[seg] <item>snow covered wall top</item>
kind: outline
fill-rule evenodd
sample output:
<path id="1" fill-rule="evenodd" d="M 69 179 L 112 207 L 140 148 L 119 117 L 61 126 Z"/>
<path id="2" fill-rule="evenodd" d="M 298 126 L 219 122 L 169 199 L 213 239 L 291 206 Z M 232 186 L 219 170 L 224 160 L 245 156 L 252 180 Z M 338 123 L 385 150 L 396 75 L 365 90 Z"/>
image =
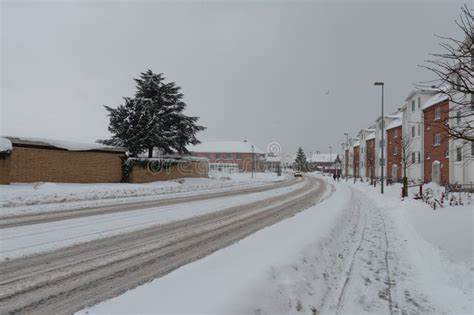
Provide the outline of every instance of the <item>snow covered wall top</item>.
<path id="1" fill-rule="evenodd" d="M 48 146 L 63 149 L 70 151 L 85 151 L 96 150 L 118 152 L 126 152 L 126 149 L 119 147 L 109 146 L 96 143 L 89 143 L 77 142 L 58 140 L 39 138 L 25 137 L 9 137 L 5 137 L 10 143 L 17 144 L 29 145 L 44 146 Z"/>

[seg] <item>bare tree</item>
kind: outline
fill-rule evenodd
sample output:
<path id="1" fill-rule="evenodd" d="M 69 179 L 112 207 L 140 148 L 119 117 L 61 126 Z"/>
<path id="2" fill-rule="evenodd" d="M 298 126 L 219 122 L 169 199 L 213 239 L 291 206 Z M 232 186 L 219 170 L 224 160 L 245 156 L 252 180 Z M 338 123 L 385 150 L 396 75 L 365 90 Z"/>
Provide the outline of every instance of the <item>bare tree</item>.
<path id="1" fill-rule="evenodd" d="M 414 152 L 412 150 L 412 138 L 405 134 L 395 140 L 395 144 L 400 150 L 400 157 L 399 161 L 402 167 L 403 179 L 402 177 L 403 186 L 402 193 L 402 197 L 408 197 L 408 179 L 407 175 L 408 169 L 411 165 L 415 164 L 417 159 L 422 158 L 420 157 L 414 156 Z"/>
<path id="2" fill-rule="evenodd" d="M 433 58 L 425 61 L 427 65 L 420 66 L 433 72 L 436 76 L 435 80 L 424 82 L 420 85 L 423 88 L 430 87 L 445 95 L 451 104 L 448 115 L 448 123 L 438 126 L 446 130 L 452 139 L 463 139 L 471 142 L 474 141 L 474 110 L 473 89 L 474 85 L 473 72 L 473 65 L 474 61 L 473 56 L 473 11 L 465 4 L 461 9 L 460 18 L 454 22 L 462 32 L 462 39 L 456 39 L 451 37 L 435 36 L 442 41 L 440 44 L 443 52 L 429 54 Z"/>

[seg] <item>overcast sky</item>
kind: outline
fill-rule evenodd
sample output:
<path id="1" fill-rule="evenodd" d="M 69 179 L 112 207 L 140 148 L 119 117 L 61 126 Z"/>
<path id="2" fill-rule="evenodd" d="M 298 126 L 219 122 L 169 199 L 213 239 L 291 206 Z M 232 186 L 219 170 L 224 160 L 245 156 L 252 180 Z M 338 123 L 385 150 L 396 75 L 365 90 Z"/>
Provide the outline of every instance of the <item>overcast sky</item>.
<path id="1" fill-rule="evenodd" d="M 380 112 L 380 90 L 373 86 L 373 81 L 384 81 L 386 85 L 386 112 L 392 111 L 401 106 L 416 82 L 432 78 L 430 73 L 418 67 L 431 51 L 440 51 L 434 34 L 461 36 L 453 21 L 459 16 L 462 1 L 444 1 L 277 1 L 232 2 L 226 1 L 183 1 L 179 2 L 139 1 L 82 1 L 34 2 L 2 1 L 1 62 L 1 134 L 83 141 L 91 141 L 108 137 L 106 112 L 102 105 L 116 106 L 122 103 L 122 97 L 132 95 L 134 88 L 133 78 L 146 69 L 164 73 L 167 78 L 181 86 L 188 106 L 187 114 L 201 116 L 200 123 L 208 128 L 198 136 L 202 140 L 251 140 L 264 150 L 270 141 L 280 141 L 286 154 L 293 153 L 301 145 L 307 152 L 328 151 L 330 145 L 339 151 L 346 131 L 353 134 L 372 123 Z"/>

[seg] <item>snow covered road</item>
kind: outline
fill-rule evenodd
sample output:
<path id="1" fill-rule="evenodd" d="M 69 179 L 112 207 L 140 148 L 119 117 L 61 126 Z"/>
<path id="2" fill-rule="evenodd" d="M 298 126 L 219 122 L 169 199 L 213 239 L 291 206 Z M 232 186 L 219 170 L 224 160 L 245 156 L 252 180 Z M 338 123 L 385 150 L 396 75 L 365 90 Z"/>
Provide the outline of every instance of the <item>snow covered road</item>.
<path id="1" fill-rule="evenodd" d="M 473 276 L 474 268 L 450 261 L 444 254 L 423 239 L 403 216 L 402 203 L 398 197 L 393 200 L 364 184 L 360 186 L 343 183 L 333 183 L 336 191 L 327 199 L 293 217 L 261 230 L 235 244 L 117 297 L 80 312 L 82 314 L 127 314 L 134 313 L 165 314 L 190 313 L 225 314 L 380 314 L 473 314 Z M 419 204 L 410 200 L 403 203 L 410 210 Z M 462 239 L 465 244 L 473 241 L 469 237 Z"/>
<path id="2" fill-rule="evenodd" d="M 273 224 L 298 212 L 312 205 L 324 196 L 327 187 L 322 180 L 309 178 L 293 186 L 255 194 L 256 198 L 252 199 L 252 194 L 238 200 L 239 196 L 222 198 L 220 206 L 216 207 L 215 200 L 189 203 L 187 214 L 180 217 L 174 213 L 180 209 L 169 209 L 162 213 L 172 213 L 171 217 L 150 221 L 148 214 L 157 212 L 149 209 L 34 225 L 2 230 L 2 247 L 9 238 L 24 237 L 25 240 L 34 240 L 41 234 L 47 233 L 52 224 L 67 224 L 60 230 L 52 231 L 51 235 L 70 232 L 76 226 L 81 226 L 82 231 L 89 223 L 76 221 L 94 218 L 104 220 L 93 225 L 99 226 L 107 225 L 106 219 L 116 222 L 133 222 L 131 216 L 144 217 L 149 227 L 143 224 L 128 233 L 123 230 L 116 235 L 102 238 L 108 234 L 104 231 L 96 232 L 101 238 L 93 241 L 83 242 L 88 239 L 80 239 L 81 243 L 71 247 L 28 257 L 4 261 L 0 266 L 2 273 L 0 277 L 0 313 L 18 311 L 22 313 L 69 313 L 80 308 L 117 295 L 137 285 L 168 273 L 182 265 L 203 257 L 244 237 L 266 226 Z M 18 229 L 36 227 L 36 235 L 30 230 L 23 233 Z M 14 248 L 1 248 L 12 254 L 16 252 Z M 23 254 L 26 246 L 16 249 Z M 121 217 L 112 218 L 115 214 Z M 189 215 L 191 209 L 194 215 Z"/>

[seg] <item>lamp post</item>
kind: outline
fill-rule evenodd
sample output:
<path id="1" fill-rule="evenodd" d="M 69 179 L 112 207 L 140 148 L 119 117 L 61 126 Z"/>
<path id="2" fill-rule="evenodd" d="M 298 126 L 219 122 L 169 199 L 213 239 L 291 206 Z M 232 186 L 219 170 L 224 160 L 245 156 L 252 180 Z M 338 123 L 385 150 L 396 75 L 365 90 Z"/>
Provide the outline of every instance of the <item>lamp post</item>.
<path id="1" fill-rule="evenodd" d="M 345 165 L 345 172 L 346 182 L 348 179 L 348 156 L 349 152 L 348 145 L 348 133 L 344 133 L 344 134 L 346 137 L 346 142 L 345 151 L 344 153 L 346 162 Z"/>
<path id="2" fill-rule="evenodd" d="M 381 105 L 381 120 L 382 118 L 381 127 L 381 145 L 382 143 L 381 150 L 381 194 L 384 194 L 384 167 L 385 163 L 384 158 L 384 146 L 385 148 L 384 141 L 384 112 L 384 83 L 382 82 L 375 82 L 374 85 L 376 86 L 380 86 L 382 87 L 382 91 L 381 98 L 382 96 Z"/>

